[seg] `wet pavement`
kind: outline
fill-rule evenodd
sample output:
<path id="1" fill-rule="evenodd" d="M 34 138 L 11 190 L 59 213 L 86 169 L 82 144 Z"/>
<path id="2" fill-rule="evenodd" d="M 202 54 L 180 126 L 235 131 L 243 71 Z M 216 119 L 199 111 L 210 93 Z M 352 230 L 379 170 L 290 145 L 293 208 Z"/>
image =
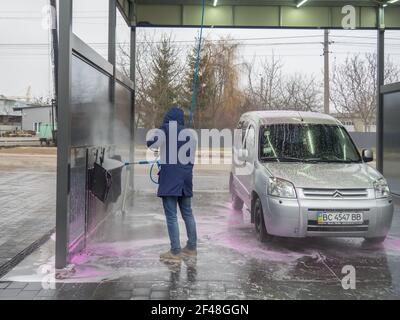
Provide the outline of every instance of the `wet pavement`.
<path id="1" fill-rule="evenodd" d="M 40 243 L 49 233 L 54 232 L 55 220 L 55 183 L 56 179 L 54 173 L 42 173 L 23 171 L 13 172 L 0 170 L 0 274 L 18 261 L 19 257 L 22 257 L 30 251 L 35 245 Z"/>
<path id="2" fill-rule="evenodd" d="M 19 262 L 47 239 L 55 229 L 56 159 L 56 149 L 44 147 L 39 148 L 22 147 L 0 149 L 0 277 Z M 148 178 L 149 166 L 139 166 L 135 168 L 138 173 L 135 178 L 137 188 L 143 192 L 153 192 L 156 187 Z M 227 181 L 219 182 L 218 174 L 212 178 L 203 175 L 208 173 L 202 169 L 195 179 L 199 190 L 206 189 L 208 182 L 218 187 L 213 190 L 223 189 L 227 187 Z M 229 166 L 222 166 L 224 175 Z M 143 152 L 139 150 L 137 156 L 142 156 Z M 215 173 L 215 169 L 211 171 Z"/>
<path id="3" fill-rule="evenodd" d="M 185 260 L 179 265 L 170 265 L 159 262 L 158 255 L 168 249 L 168 239 L 160 200 L 150 193 L 134 194 L 133 207 L 124 214 L 119 212 L 112 216 L 102 225 L 84 253 L 74 258 L 74 266 L 57 281 L 54 276 L 54 237 L 28 257 L 8 274 L 0 280 L 0 299 L 372 299 L 400 299 L 400 208 L 397 203 L 392 229 L 388 239 L 381 245 L 367 245 L 360 239 L 329 238 L 291 239 L 277 238 L 266 244 L 258 242 L 248 213 L 232 210 L 228 192 L 213 190 L 209 192 L 196 193 L 194 200 L 194 210 L 197 221 L 199 237 L 198 259 Z M 356 289 L 344 290 L 341 283 L 343 277 L 342 268 L 348 265 L 354 266 L 356 273 Z M 185 235 L 183 224 L 181 224 L 181 241 L 184 246 Z"/>

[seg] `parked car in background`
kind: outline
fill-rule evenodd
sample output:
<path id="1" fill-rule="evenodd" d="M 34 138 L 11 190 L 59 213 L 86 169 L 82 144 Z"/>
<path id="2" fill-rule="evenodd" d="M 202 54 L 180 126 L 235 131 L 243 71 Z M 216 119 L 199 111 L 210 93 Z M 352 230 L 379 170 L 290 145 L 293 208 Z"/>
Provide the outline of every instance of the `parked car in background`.
<path id="1" fill-rule="evenodd" d="M 362 237 L 371 242 L 380 242 L 384 241 L 390 229 L 393 215 L 393 204 L 389 188 L 384 176 L 366 163 L 373 161 L 372 151 L 364 150 L 360 154 L 347 131 L 339 121 L 328 115 L 308 112 L 286 111 L 262 111 L 243 114 L 237 127 L 243 131 L 243 147 L 234 149 L 235 157 L 240 160 L 234 162 L 230 177 L 230 190 L 235 209 L 242 209 L 244 204 L 249 208 L 258 238 L 263 242 L 271 236 L 298 237 Z"/>

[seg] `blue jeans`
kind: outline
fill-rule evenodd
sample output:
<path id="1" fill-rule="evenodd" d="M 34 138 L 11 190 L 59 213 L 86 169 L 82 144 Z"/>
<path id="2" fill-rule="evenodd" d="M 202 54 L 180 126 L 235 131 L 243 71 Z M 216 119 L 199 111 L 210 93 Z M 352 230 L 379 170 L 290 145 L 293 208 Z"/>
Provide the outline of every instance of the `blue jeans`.
<path id="1" fill-rule="evenodd" d="M 188 249 L 192 250 L 196 250 L 197 244 L 197 238 L 196 225 L 194 217 L 192 213 L 191 202 L 191 197 L 177 197 L 170 196 L 166 197 L 162 197 L 163 205 L 166 217 L 168 232 L 171 244 L 171 252 L 174 254 L 179 254 L 181 250 L 179 231 L 179 227 L 177 217 L 177 204 L 178 204 L 186 227 L 187 235 L 188 239 L 187 244 Z"/>

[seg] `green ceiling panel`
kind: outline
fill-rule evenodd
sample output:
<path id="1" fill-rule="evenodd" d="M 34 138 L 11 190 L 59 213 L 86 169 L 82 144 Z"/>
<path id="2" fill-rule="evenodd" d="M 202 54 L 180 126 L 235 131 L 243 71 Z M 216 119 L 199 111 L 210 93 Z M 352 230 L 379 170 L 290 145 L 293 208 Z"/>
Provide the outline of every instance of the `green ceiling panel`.
<path id="1" fill-rule="evenodd" d="M 389 10 L 386 10 L 385 12 L 385 23 L 386 27 L 391 28 L 400 28 L 400 8 L 398 7 L 394 8 L 391 8 L 390 12 Z"/>
<path id="2" fill-rule="evenodd" d="M 280 26 L 285 27 L 325 27 L 342 28 L 342 20 L 345 15 L 341 12 L 342 8 L 337 6 L 330 7 L 326 6 L 306 6 L 299 8 L 292 6 L 279 6 L 275 5 L 265 6 L 222 5 L 217 7 L 207 6 L 205 10 L 205 26 L 228 27 L 236 26 L 239 27 L 276 27 Z M 201 19 L 201 6 L 195 5 L 187 5 L 137 4 L 136 14 L 138 25 L 148 24 L 160 26 L 199 26 Z M 356 28 L 376 28 L 377 8 L 370 6 L 356 7 Z M 386 28 L 400 28 L 400 7 L 387 7 L 385 11 Z M 123 4 L 127 0 L 118 0 Z"/>
<path id="3" fill-rule="evenodd" d="M 376 20 L 377 22 L 377 14 L 375 9 L 371 7 L 362 7 L 361 10 L 361 18 L 360 16 L 361 23 L 361 27 L 372 28 L 376 27 L 377 25 Z"/>
<path id="4" fill-rule="evenodd" d="M 282 25 L 289 27 L 322 27 L 330 25 L 330 16 L 328 7 L 303 7 L 299 8 L 293 7 L 282 7 Z"/>
<path id="5" fill-rule="evenodd" d="M 279 6 L 268 6 L 270 7 L 262 6 L 234 6 L 234 18 L 236 26 L 279 26 L 280 21 L 279 16 Z"/>
<path id="6" fill-rule="evenodd" d="M 137 5 L 136 8 L 137 12 L 136 13 L 136 19 L 138 24 L 143 22 L 158 25 L 182 25 L 182 7 L 178 5 Z"/>
<path id="7" fill-rule="evenodd" d="M 233 11 L 232 6 L 216 6 L 218 7 L 207 6 L 205 9 L 205 19 L 204 24 L 208 26 L 233 26 Z M 184 25 L 199 25 L 201 20 L 201 14 L 202 10 L 201 6 L 195 6 L 190 5 L 184 6 L 183 19 Z"/>

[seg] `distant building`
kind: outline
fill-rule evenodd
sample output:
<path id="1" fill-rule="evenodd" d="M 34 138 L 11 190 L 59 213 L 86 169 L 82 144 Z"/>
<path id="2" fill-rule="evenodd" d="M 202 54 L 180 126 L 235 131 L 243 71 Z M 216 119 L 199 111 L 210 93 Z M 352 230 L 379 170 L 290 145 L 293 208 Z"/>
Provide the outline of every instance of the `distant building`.
<path id="1" fill-rule="evenodd" d="M 14 108 L 14 110 L 21 113 L 22 117 L 22 130 L 30 130 L 38 132 L 41 124 L 52 124 L 52 107 L 48 105 L 37 105 L 27 104 L 27 105 Z"/>
<path id="2" fill-rule="evenodd" d="M 6 132 L 12 132 L 22 130 L 39 132 L 40 124 L 48 123 L 52 123 L 52 108 L 48 105 L 41 105 L 18 100 L 10 99 L 0 94 L 0 136 Z"/>
<path id="3" fill-rule="evenodd" d="M 349 132 L 376 132 L 376 123 L 374 122 L 370 125 L 366 127 L 365 127 L 363 122 L 361 118 L 357 115 L 352 114 L 336 113 L 331 113 L 331 115 L 340 121 L 346 128 Z"/>
<path id="4" fill-rule="evenodd" d="M 22 126 L 22 116 L 21 112 L 13 110 L 18 101 L 12 100 L 0 95 L 0 136 L 6 132 L 15 131 L 21 130 Z"/>

